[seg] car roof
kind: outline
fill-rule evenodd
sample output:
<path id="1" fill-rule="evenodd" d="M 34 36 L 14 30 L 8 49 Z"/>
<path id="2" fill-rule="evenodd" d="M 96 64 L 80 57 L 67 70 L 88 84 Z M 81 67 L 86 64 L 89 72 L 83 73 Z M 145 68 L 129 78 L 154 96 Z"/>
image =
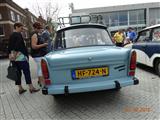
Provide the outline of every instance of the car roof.
<path id="1" fill-rule="evenodd" d="M 155 24 L 157 25 L 153 25 L 145 28 L 140 31 L 138 32 L 140 32 L 150 29 L 158 27 L 160 27 L 160 24 Z"/>
<path id="2" fill-rule="evenodd" d="M 91 23 L 89 24 L 79 24 L 69 25 L 71 26 L 61 28 L 58 30 L 56 31 L 58 32 L 71 29 L 81 28 L 85 28 L 89 27 L 98 28 L 107 29 L 107 27 L 101 24 L 97 24 Z"/>

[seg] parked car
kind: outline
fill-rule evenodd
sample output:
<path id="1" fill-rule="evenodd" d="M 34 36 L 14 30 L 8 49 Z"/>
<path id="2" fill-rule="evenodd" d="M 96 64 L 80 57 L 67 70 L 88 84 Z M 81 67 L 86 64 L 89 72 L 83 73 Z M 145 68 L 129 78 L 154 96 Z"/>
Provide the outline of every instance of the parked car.
<path id="1" fill-rule="evenodd" d="M 43 75 L 45 80 L 44 81 L 45 86 L 43 87 L 42 92 L 44 94 L 58 95 L 59 94 L 67 94 L 84 92 L 104 90 L 111 89 L 119 89 L 123 87 L 131 85 L 135 85 L 139 83 L 139 81 L 135 76 L 134 78 L 136 66 L 136 52 L 128 48 L 116 47 L 112 42 L 106 27 L 102 25 L 98 24 L 78 24 L 76 25 L 72 25 L 68 27 L 62 28 L 57 31 L 54 46 L 54 50 L 45 56 L 41 62 L 42 70 Z"/>
<path id="2" fill-rule="evenodd" d="M 157 74 L 160 76 L 160 24 L 158 24 L 153 26 L 147 27 L 139 32 L 136 41 L 132 46 L 132 48 L 136 51 L 137 55 L 137 62 L 154 68 Z"/>

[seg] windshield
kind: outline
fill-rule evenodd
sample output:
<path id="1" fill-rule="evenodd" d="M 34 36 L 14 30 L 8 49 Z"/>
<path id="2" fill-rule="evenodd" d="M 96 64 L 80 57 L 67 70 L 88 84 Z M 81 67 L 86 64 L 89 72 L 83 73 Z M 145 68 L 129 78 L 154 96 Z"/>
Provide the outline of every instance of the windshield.
<path id="1" fill-rule="evenodd" d="M 113 44 L 108 33 L 105 29 L 97 28 L 80 28 L 76 29 L 71 29 L 64 31 L 59 34 L 57 38 L 59 42 L 58 43 L 59 45 L 57 47 L 61 47 L 59 46 L 60 44 L 62 49 L 63 48 L 68 48 L 77 47 L 99 45 L 113 45 Z"/>

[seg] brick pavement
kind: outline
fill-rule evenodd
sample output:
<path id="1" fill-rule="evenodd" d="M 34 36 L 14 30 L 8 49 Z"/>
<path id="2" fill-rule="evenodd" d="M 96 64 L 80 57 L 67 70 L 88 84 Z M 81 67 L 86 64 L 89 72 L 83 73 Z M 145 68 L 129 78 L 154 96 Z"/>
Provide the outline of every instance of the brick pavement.
<path id="1" fill-rule="evenodd" d="M 0 60 L 0 120 L 160 120 L 160 114 L 159 116 L 160 110 L 160 78 L 152 72 L 151 68 L 149 72 L 145 71 L 143 67 L 138 68 L 136 72 L 136 76 L 140 79 L 140 84 L 136 86 L 132 86 L 123 88 L 118 92 L 109 90 L 109 91 L 98 92 L 81 94 L 77 94 L 71 95 L 67 97 L 54 98 L 51 96 L 47 96 L 43 95 L 39 92 L 34 94 L 30 94 L 28 90 L 24 95 L 19 95 L 13 81 L 8 80 L 5 76 L 6 76 L 6 69 L 9 61 Z M 38 87 L 36 83 L 35 69 L 35 65 L 31 58 L 31 64 L 32 76 L 34 80 L 33 82 L 36 87 Z M 25 83 L 23 79 L 23 84 L 26 89 L 28 88 Z"/>

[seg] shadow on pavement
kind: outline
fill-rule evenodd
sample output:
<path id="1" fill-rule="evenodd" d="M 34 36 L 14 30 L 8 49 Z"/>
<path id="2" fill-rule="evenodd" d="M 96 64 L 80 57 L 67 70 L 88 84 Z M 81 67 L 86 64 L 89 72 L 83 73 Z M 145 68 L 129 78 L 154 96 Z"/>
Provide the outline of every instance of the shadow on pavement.
<path id="1" fill-rule="evenodd" d="M 59 107 L 63 107 L 60 105 L 68 105 L 66 106 L 77 104 L 84 106 L 86 105 L 86 106 L 90 104 L 93 105 L 100 105 L 107 102 L 107 104 L 112 104 L 112 103 L 116 104 L 119 99 L 123 99 L 120 91 L 112 90 L 106 90 L 104 91 L 100 91 L 92 92 L 82 93 L 70 94 L 66 96 L 64 95 L 53 96 L 54 101 L 56 102 Z"/>
<path id="2" fill-rule="evenodd" d="M 141 64 L 137 64 L 137 66 L 138 68 L 143 70 L 147 72 L 149 72 L 155 75 L 157 75 L 154 69 L 154 68 Z"/>

